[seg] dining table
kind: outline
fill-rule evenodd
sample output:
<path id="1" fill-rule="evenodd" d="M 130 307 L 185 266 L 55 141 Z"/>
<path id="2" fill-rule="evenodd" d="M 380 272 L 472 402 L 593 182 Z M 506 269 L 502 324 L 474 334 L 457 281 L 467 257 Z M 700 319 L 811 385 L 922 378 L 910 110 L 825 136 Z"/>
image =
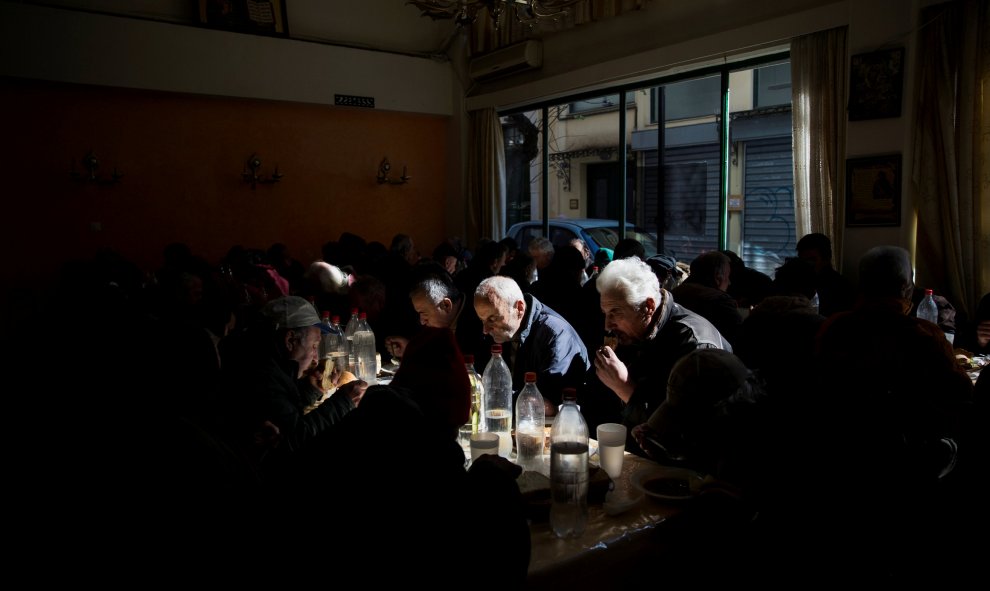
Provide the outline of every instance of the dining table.
<path id="1" fill-rule="evenodd" d="M 645 495 L 635 482 L 643 475 L 664 467 L 648 459 L 626 452 L 620 476 L 613 485 L 623 501 L 618 506 L 602 503 L 602 494 L 589 494 L 587 525 L 583 533 L 577 537 L 563 539 L 555 536 L 547 518 L 530 518 L 531 554 L 526 588 L 590 588 L 601 585 L 605 588 L 617 588 L 641 579 L 653 557 L 659 556 L 670 541 L 657 533 L 664 523 L 683 512 L 689 500 L 660 500 L 649 494 Z M 598 469 L 597 441 L 589 441 L 589 468 L 598 478 L 591 478 L 591 487 L 600 488 L 602 478 L 607 483 L 608 477 Z M 549 477 L 549 454 L 545 454 L 543 467 Z"/>

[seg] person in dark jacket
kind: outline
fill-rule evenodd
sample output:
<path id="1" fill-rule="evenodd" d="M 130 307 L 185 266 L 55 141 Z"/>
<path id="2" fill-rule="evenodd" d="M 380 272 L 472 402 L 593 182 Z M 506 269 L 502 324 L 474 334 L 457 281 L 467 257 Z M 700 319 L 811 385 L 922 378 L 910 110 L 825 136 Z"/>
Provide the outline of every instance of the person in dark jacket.
<path id="1" fill-rule="evenodd" d="M 913 272 L 909 251 L 897 246 L 883 245 L 870 248 L 859 260 L 859 298 L 853 310 L 829 316 L 816 335 L 818 373 L 807 380 L 819 400 L 831 400 L 830 404 L 817 404 L 815 421 L 807 426 L 818 431 L 820 446 L 808 448 L 806 464 L 792 475 L 812 485 L 800 487 L 821 495 L 821 503 L 809 497 L 802 506 L 815 507 L 814 518 L 830 531 L 808 531 L 822 541 L 855 527 L 858 533 L 844 548 L 843 563 L 850 571 L 892 580 L 921 568 L 957 559 L 958 542 L 972 526 L 973 507 L 960 513 L 967 479 L 958 481 L 974 441 L 966 430 L 973 411 L 972 382 L 955 362 L 951 346 L 939 327 L 910 315 Z M 872 483 L 850 496 L 845 482 L 864 482 Z M 820 474 L 841 471 L 844 479 L 822 479 Z M 978 460 L 976 470 L 983 472 L 986 465 Z"/>
<path id="2" fill-rule="evenodd" d="M 729 258 L 731 267 L 731 281 L 726 291 L 736 299 L 740 309 L 750 310 L 764 299 L 773 293 L 772 278 L 756 269 L 747 266 L 741 257 L 735 252 L 731 250 L 720 251 Z"/>
<path id="3" fill-rule="evenodd" d="M 316 364 L 319 343 L 324 327 L 313 305 L 299 296 L 284 296 L 268 303 L 261 311 L 262 319 L 243 334 L 241 343 L 224 358 L 223 367 L 228 395 L 224 413 L 232 442 L 243 448 L 252 448 L 263 471 L 269 472 L 269 468 L 280 469 L 282 464 L 357 406 L 368 384 L 359 380 L 343 386 L 310 411 L 306 411 L 314 396 L 314 385 L 305 374 Z"/>
<path id="4" fill-rule="evenodd" d="M 585 374 L 590 366 L 587 350 L 574 328 L 562 317 L 530 294 L 524 294 L 513 279 L 502 276 L 494 276 L 482 281 L 474 293 L 474 308 L 483 325 L 484 333 L 503 346 L 503 354 L 513 375 L 513 388 L 515 395 L 523 388 L 525 372 L 536 372 L 537 385 L 546 403 L 546 416 L 554 416 L 561 401 L 561 392 L 564 387 L 577 388 L 583 384 Z"/>
<path id="5" fill-rule="evenodd" d="M 743 319 L 735 298 L 726 292 L 730 284 L 731 262 L 727 256 L 718 251 L 710 251 L 701 254 L 692 261 L 690 267 L 691 272 L 685 281 L 670 292 L 677 303 L 708 319 L 730 343 L 735 343 L 740 332 Z"/>
<path id="6" fill-rule="evenodd" d="M 821 314 L 827 317 L 834 313 L 852 309 L 856 300 L 856 288 L 848 279 L 833 267 L 832 258 L 832 246 L 829 237 L 820 233 L 812 233 L 804 236 L 797 242 L 796 249 L 798 257 L 809 261 L 815 266 L 816 280 L 816 288 L 819 299 L 819 309 Z"/>
<path id="7" fill-rule="evenodd" d="M 955 341 L 955 346 L 978 354 L 990 354 L 990 291 L 982 296 L 971 321 L 963 322 L 960 328 L 958 337 Z"/>
<path id="8" fill-rule="evenodd" d="M 414 311 L 418 314 L 419 325 L 409 334 L 388 335 L 385 339 L 385 345 L 389 354 L 394 358 L 403 358 L 407 346 L 423 326 L 448 329 L 452 331 L 462 354 L 474 356 L 481 366 L 489 359 L 490 343 L 486 341 L 479 322 L 471 309 L 472 302 L 470 296 L 462 293 L 447 271 L 434 262 L 417 266 L 409 295 Z"/>
<path id="9" fill-rule="evenodd" d="M 661 288 L 657 276 L 646 262 L 634 257 L 611 262 L 599 275 L 597 285 L 601 295 L 601 307 L 605 315 L 605 329 L 618 340 L 616 346 L 604 345 L 594 353 L 594 371 L 589 372 L 585 387 L 579 394 L 579 401 L 592 433 L 599 423 L 616 422 L 625 424 L 630 432 L 637 425 L 645 423 L 666 397 L 666 386 L 671 369 L 678 359 L 698 348 L 714 348 L 732 351 L 731 345 L 709 321 L 676 303 L 670 292 Z M 627 439 L 627 451 L 646 456 L 631 434 Z"/>

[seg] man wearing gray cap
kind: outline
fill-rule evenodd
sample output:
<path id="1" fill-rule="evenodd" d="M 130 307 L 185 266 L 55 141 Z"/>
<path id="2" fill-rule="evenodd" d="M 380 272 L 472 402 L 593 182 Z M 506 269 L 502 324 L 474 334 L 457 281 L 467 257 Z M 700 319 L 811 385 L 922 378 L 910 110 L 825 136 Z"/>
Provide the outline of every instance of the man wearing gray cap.
<path id="1" fill-rule="evenodd" d="M 317 363 L 318 346 L 324 327 L 315 308 L 306 300 L 297 296 L 284 296 L 271 301 L 261 310 L 261 322 L 248 328 L 232 359 L 224 361 L 223 369 L 228 387 L 228 402 L 224 412 L 230 417 L 234 441 L 253 449 L 252 456 L 266 463 L 300 450 L 357 406 L 367 386 L 364 381 L 355 381 L 341 387 L 310 412 L 306 412 L 311 384 L 305 374 Z"/>

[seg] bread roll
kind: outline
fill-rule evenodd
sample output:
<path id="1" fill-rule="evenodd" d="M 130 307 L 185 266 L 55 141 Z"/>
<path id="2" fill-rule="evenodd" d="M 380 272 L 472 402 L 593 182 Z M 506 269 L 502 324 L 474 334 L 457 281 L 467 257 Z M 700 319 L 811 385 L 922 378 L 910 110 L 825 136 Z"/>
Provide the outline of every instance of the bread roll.
<path id="1" fill-rule="evenodd" d="M 356 375 L 346 370 L 342 374 L 337 384 L 337 388 L 338 387 L 342 386 L 350 382 L 358 379 Z"/>

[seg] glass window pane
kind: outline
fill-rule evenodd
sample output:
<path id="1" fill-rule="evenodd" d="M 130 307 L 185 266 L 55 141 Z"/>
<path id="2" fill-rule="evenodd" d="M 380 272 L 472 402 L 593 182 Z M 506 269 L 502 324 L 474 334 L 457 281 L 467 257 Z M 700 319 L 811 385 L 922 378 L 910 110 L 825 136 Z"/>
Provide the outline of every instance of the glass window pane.
<path id="1" fill-rule="evenodd" d="M 636 94 L 629 92 L 627 96 L 627 110 L 620 114 L 618 109 L 589 111 L 580 117 L 567 116 L 575 103 L 566 103 L 550 107 L 551 113 L 559 115 L 551 118 L 550 145 L 550 163 L 557 179 L 551 179 L 549 210 L 547 214 L 550 218 L 598 218 L 616 220 L 621 218 L 623 203 L 622 192 L 624 179 L 626 184 L 626 208 L 634 208 L 636 173 L 635 161 L 627 157 L 627 162 L 621 164 L 619 139 L 620 115 L 625 116 L 627 129 L 632 129 L 637 111 Z M 585 99 L 582 103 L 599 105 L 618 99 L 618 93 Z"/>
<path id="2" fill-rule="evenodd" d="M 789 62 L 784 63 L 761 67 L 753 70 L 755 94 L 756 92 L 755 103 L 756 108 L 780 105 L 791 105 L 791 75 Z"/>
<path id="3" fill-rule="evenodd" d="M 541 218 L 541 173 L 542 168 L 541 147 L 541 110 L 536 110 L 501 117 L 505 148 L 506 172 L 506 228 L 514 223 Z"/>
<path id="4" fill-rule="evenodd" d="M 642 178 L 642 217 L 635 221 L 659 238 L 662 250 L 681 261 L 689 262 L 702 252 L 717 248 L 719 243 L 720 180 L 718 118 L 721 107 L 720 76 L 707 76 L 702 78 L 653 87 L 642 92 L 650 97 L 650 123 L 633 133 L 633 144 Z M 671 120 L 662 129 L 657 123 Z M 664 148 L 661 155 L 658 146 L 662 144 Z"/>
<path id="5" fill-rule="evenodd" d="M 778 64 L 733 72 L 730 78 L 730 91 L 734 97 L 730 125 L 731 146 L 729 174 L 728 228 L 727 248 L 737 253 L 747 265 L 773 277 L 776 268 L 781 265 L 786 257 L 794 255 L 795 238 L 793 192 L 793 160 L 791 143 L 790 80 L 789 61 Z"/>
<path id="6" fill-rule="evenodd" d="M 720 76 L 717 75 L 674 83 L 665 86 L 665 120 L 667 121 L 717 115 L 721 109 L 720 89 L 721 87 Z"/>

